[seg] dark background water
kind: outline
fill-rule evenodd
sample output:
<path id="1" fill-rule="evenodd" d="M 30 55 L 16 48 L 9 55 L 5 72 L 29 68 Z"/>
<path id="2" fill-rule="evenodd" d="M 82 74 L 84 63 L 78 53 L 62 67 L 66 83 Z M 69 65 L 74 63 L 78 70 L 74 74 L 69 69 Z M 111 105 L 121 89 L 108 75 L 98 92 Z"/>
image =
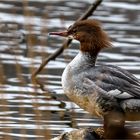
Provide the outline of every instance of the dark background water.
<path id="1" fill-rule="evenodd" d="M 40 79 L 46 87 L 56 92 L 60 99 L 56 100 L 52 99 L 47 93 L 43 93 L 40 89 L 36 88 L 31 82 L 31 75 L 34 69 L 38 68 L 44 58 L 53 53 L 62 45 L 64 38 L 58 37 L 48 37 L 47 33 L 51 31 L 57 31 L 65 29 L 84 13 L 87 8 L 92 2 L 92 0 L 27 0 L 1 0 L 0 3 L 0 76 L 1 74 L 0 83 L 0 139 L 13 140 L 17 140 L 21 139 L 26 140 L 32 140 L 39 139 L 41 140 L 48 139 L 66 131 L 72 130 L 74 128 L 80 128 L 92 126 L 93 127 L 98 127 L 102 125 L 101 120 L 90 116 L 89 114 L 78 107 L 78 106 L 66 99 L 61 86 L 61 75 L 65 67 L 78 52 L 78 43 L 74 41 L 69 49 L 65 50 L 56 60 L 50 62 L 39 76 Z M 102 51 L 98 57 L 98 61 L 119 66 L 126 69 L 134 74 L 138 78 L 140 78 L 140 13 L 140 0 L 104 0 L 91 18 L 97 19 L 102 22 L 103 27 L 109 35 L 113 42 L 114 48 Z M 128 122 L 127 125 L 132 124 L 133 127 L 140 127 L 140 122 Z M 61 105 L 61 99 L 67 105 L 65 106 Z"/>

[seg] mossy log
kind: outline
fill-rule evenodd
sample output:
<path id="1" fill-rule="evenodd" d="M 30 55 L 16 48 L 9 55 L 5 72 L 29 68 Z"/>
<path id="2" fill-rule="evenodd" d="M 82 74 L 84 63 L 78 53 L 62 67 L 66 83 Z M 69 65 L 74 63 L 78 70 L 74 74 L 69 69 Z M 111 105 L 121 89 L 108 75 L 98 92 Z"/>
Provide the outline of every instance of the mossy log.
<path id="1" fill-rule="evenodd" d="M 68 132 L 66 132 L 57 137 L 56 137 L 50 140 L 107 140 L 107 138 L 104 138 L 104 132 L 102 128 L 95 129 L 91 128 L 82 128 L 84 129 L 79 129 Z M 125 139 L 140 139 L 140 131 L 130 131 L 130 129 L 128 134 L 127 132 L 127 136 L 126 134 Z"/>

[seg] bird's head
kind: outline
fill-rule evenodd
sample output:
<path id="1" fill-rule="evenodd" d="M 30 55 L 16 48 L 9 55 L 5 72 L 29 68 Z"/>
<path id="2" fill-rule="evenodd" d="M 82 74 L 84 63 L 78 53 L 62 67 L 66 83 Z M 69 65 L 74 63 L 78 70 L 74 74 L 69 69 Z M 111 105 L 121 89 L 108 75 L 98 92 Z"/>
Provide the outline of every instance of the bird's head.
<path id="1" fill-rule="evenodd" d="M 83 51 L 94 51 L 96 49 L 101 50 L 99 49 L 105 48 L 111 46 L 110 42 L 107 35 L 103 30 L 101 27 L 100 23 L 98 21 L 90 19 L 86 20 L 80 21 L 78 21 L 69 27 L 66 31 L 60 32 L 51 32 L 50 35 L 57 35 L 65 37 L 67 37 L 78 40 L 81 44 L 81 48 L 79 48 Z"/>

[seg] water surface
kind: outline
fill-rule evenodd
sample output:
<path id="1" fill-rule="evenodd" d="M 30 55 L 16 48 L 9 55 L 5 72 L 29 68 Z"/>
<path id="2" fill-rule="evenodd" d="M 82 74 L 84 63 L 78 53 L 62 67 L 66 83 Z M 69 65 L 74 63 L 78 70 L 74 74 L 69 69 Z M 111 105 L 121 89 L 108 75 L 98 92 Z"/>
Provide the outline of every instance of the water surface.
<path id="1" fill-rule="evenodd" d="M 68 100 L 64 94 L 61 85 L 61 75 L 65 67 L 78 52 L 78 43 L 74 41 L 69 49 L 65 50 L 56 60 L 52 61 L 45 67 L 43 72 L 39 75 L 39 79 L 44 83 L 45 87 L 55 92 L 60 99 L 56 100 L 46 93 L 42 92 L 39 88 L 35 88 L 31 81 L 31 75 L 34 69 L 38 68 L 44 58 L 55 52 L 62 44 L 65 39 L 60 37 L 54 38 L 47 37 L 47 33 L 51 31 L 57 31 L 65 29 L 77 19 L 85 10 L 89 6 L 91 2 L 90 0 L 76 0 L 72 1 L 68 0 L 28 0 L 28 2 L 21 0 L 1 0 L 0 5 L 0 72 L 1 76 L 0 81 L 0 138 L 8 140 L 17 140 L 21 139 L 30 140 L 43 140 L 56 136 L 65 131 L 69 131 L 75 128 L 94 127 L 98 127 L 102 125 L 102 120 L 92 117 L 86 112 L 81 109 L 76 105 Z M 97 19 L 102 22 L 103 27 L 109 35 L 114 46 L 112 49 L 108 49 L 101 52 L 98 58 L 98 61 L 103 63 L 116 65 L 126 69 L 132 73 L 138 78 L 140 78 L 140 18 L 139 14 L 140 10 L 140 5 L 139 0 L 129 0 L 125 1 L 117 0 L 105 0 L 100 6 L 91 18 Z M 132 125 L 134 127 L 140 127 L 139 122 L 128 122 L 127 125 Z"/>

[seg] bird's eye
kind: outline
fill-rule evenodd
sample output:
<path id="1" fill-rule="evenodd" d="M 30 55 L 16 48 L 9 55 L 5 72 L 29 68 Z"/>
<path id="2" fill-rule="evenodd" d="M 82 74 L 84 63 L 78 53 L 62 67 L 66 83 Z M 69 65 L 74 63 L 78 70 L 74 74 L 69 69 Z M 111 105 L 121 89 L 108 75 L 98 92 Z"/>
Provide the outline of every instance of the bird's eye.
<path id="1" fill-rule="evenodd" d="M 73 31 L 73 33 L 76 33 L 77 31 L 78 30 L 74 28 Z"/>
<path id="2" fill-rule="evenodd" d="M 78 32 L 77 31 L 74 27 L 73 32 L 74 33 Z"/>

